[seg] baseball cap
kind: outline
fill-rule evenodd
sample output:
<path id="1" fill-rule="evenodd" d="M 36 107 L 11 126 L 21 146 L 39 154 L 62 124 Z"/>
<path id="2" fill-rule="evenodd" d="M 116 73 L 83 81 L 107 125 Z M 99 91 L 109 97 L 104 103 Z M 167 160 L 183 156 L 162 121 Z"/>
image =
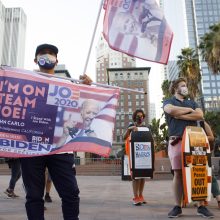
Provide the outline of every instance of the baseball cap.
<path id="1" fill-rule="evenodd" d="M 49 44 L 42 44 L 38 46 L 37 46 L 35 54 L 35 58 L 42 50 L 47 49 L 49 49 L 55 53 L 57 56 L 58 52 L 58 48 L 56 46 Z"/>

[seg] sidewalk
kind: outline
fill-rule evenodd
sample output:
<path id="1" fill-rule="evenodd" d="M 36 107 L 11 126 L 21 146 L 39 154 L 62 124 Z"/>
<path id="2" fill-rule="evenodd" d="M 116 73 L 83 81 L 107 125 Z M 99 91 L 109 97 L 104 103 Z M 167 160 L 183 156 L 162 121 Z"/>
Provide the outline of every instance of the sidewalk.
<path id="1" fill-rule="evenodd" d="M 80 204 L 80 220 L 161 220 L 168 219 L 167 214 L 173 206 L 173 199 L 171 189 L 172 182 L 169 180 L 163 180 L 159 181 L 149 180 L 145 186 L 144 195 L 148 203 L 148 204 L 136 207 L 131 204 L 132 193 L 131 182 L 127 181 L 121 181 L 120 176 L 105 176 L 107 177 L 99 176 L 78 176 L 77 178 L 80 190 L 81 203 Z M 26 220 L 26 215 L 24 206 L 25 200 L 21 179 L 17 184 L 15 192 L 21 196 L 16 199 L 8 199 L 4 192 L 7 187 L 9 179 L 9 176 L 4 176 L 0 175 L 0 220 Z M 62 220 L 61 202 L 53 186 L 51 194 L 54 203 L 46 203 L 47 211 L 45 211 L 45 220 Z M 183 214 L 180 219 L 182 220 L 203 219 L 202 217 L 196 215 L 196 208 L 191 205 L 183 209 Z M 213 199 L 209 204 L 209 208 L 215 215 L 215 219 L 220 219 L 220 211 L 217 207 L 217 203 L 215 199 Z"/>

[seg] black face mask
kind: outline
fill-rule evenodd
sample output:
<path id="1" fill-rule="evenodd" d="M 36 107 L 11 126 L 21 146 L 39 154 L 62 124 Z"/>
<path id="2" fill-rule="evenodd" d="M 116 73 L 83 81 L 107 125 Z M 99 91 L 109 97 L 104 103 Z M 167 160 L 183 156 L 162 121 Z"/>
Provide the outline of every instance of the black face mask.
<path id="1" fill-rule="evenodd" d="M 136 117 L 136 121 L 139 125 L 140 124 L 143 122 L 143 117 L 138 116 Z"/>

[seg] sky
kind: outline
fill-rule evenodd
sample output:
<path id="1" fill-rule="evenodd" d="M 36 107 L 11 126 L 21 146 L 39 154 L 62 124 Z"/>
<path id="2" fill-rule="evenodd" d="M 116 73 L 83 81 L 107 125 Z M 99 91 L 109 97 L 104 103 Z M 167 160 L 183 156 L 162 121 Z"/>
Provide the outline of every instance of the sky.
<path id="1" fill-rule="evenodd" d="M 78 79 L 79 75 L 83 74 L 88 53 L 101 1 L 102 0 L 31 0 L 1 0 L 5 7 L 22 7 L 27 17 L 26 41 L 25 56 L 25 61 L 24 68 L 32 70 L 38 67 L 33 62 L 36 46 L 43 43 L 48 43 L 56 45 L 59 49 L 58 60 L 60 64 L 65 64 L 70 73 L 73 78 Z M 160 90 L 160 84 L 155 88 L 155 82 L 158 82 L 158 77 L 160 69 L 162 65 L 137 59 L 136 58 L 137 67 L 151 67 L 150 78 L 150 100 L 153 101 L 158 99 L 158 87 Z M 104 10 L 102 9 L 93 45 L 86 72 L 95 82 L 96 50 L 95 49 L 103 27 Z"/>
<path id="2" fill-rule="evenodd" d="M 89 48 L 101 0 L 82 0 L 80 1 L 74 0 L 10 0 L 1 0 L 5 7 L 22 7 L 27 17 L 27 18 L 25 61 L 24 68 L 29 69 L 37 68 L 33 62 L 36 46 L 43 43 L 48 43 L 56 45 L 59 49 L 58 59 L 60 64 L 65 64 L 67 68 L 73 77 L 82 74 L 84 69 Z M 88 72 L 94 79 L 95 67 L 95 47 L 101 32 L 103 15 L 103 9 L 100 18 L 96 36 L 92 49 L 91 57 L 89 61 Z"/>

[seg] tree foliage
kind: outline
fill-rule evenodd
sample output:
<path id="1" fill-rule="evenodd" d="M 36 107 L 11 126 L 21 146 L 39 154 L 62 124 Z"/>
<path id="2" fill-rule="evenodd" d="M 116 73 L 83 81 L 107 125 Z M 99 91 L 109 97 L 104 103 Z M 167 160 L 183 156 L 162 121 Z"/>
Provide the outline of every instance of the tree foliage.
<path id="1" fill-rule="evenodd" d="M 199 60 L 198 55 L 194 49 L 192 48 L 183 48 L 181 51 L 181 55 L 177 56 L 178 58 L 177 64 L 179 68 L 180 71 L 179 76 L 187 79 L 187 84 L 189 92 L 189 95 L 191 99 L 195 99 L 196 96 L 200 94 L 199 83 L 200 85 L 201 77 L 199 65 Z"/>
<path id="2" fill-rule="evenodd" d="M 157 152 L 161 150 L 167 150 L 167 142 L 168 132 L 168 128 L 166 123 L 161 124 L 161 123 L 160 119 L 153 118 L 151 122 L 150 127 L 154 141 L 155 148 L 155 152 Z"/>
<path id="3" fill-rule="evenodd" d="M 168 80 L 164 80 L 161 86 L 161 88 L 163 92 L 163 100 L 164 100 L 171 97 L 172 96 L 169 90 L 171 82 Z"/>
<path id="4" fill-rule="evenodd" d="M 205 33 L 203 37 L 201 37 L 199 47 L 202 56 L 205 61 L 207 62 L 208 66 L 214 74 L 216 74 L 220 73 L 220 22 L 218 23 L 213 25 L 209 27 L 210 32 Z"/>
<path id="5" fill-rule="evenodd" d="M 220 138 L 220 112 L 206 112 L 204 118 L 205 116 L 205 119 L 211 127 L 215 137 L 216 137 Z"/>

